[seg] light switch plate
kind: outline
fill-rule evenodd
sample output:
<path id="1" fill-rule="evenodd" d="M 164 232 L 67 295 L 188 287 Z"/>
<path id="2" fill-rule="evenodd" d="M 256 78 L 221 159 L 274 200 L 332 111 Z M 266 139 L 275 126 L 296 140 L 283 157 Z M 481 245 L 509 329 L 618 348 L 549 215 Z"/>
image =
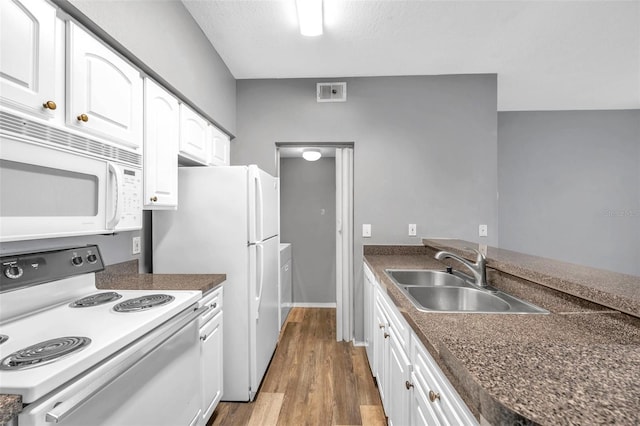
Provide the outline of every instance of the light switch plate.
<path id="1" fill-rule="evenodd" d="M 479 236 L 482 237 L 487 237 L 488 235 L 488 228 L 486 224 L 480 224 L 479 227 Z"/>
<path id="2" fill-rule="evenodd" d="M 366 238 L 370 238 L 371 236 L 371 224 L 363 224 L 362 227 L 362 236 Z"/>
<path id="3" fill-rule="evenodd" d="M 417 228 L 416 224 L 409 224 L 408 227 L 408 235 L 411 236 L 416 236 L 417 234 Z"/>

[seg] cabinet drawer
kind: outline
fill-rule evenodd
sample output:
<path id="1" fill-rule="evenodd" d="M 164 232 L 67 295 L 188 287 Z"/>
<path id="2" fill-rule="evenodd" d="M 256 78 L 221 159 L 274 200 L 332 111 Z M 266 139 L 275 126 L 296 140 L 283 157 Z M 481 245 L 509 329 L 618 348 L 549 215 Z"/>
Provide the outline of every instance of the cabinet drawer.
<path id="1" fill-rule="evenodd" d="M 215 316 L 219 312 L 222 310 L 222 304 L 223 300 L 222 293 L 222 289 L 218 289 L 211 293 L 206 295 L 199 301 L 198 305 L 199 307 L 206 306 L 210 308 L 202 315 L 201 321 L 201 325 Z"/>
<path id="2" fill-rule="evenodd" d="M 386 294 L 382 290 L 378 289 L 376 292 L 376 298 L 383 307 L 389 321 L 389 325 L 393 331 L 403 349 L 408 353 L 409 351 L 409 343 L 410 329 L 406 321 L 394 304 L 390 303 Z"/>
<path id="3" fill-rule="evenodd" d="M 441 425 L 477 425 L 478 423 L 448 380 L 414 333 L 411 333 L 411 338 L 413 369 L 412 378 L 415 388 L 426 398 L 424 409 L 433 413 Z"/>

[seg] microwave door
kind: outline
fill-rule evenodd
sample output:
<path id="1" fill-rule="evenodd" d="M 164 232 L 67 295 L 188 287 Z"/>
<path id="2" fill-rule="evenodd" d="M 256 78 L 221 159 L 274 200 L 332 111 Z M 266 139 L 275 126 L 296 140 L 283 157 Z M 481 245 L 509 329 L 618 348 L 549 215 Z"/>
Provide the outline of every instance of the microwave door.
<path id="1" fill-rule="evenodd" d="M 108 233 L 106 225 L 108 219 L 105 206 L 107 196 L 108 178 L 108 162 L 27 142 L 1 137 L 0 142 L 0 187 L 2 198 L 0 205 L 0 241 L 12 241 L 66 236 Z"/>

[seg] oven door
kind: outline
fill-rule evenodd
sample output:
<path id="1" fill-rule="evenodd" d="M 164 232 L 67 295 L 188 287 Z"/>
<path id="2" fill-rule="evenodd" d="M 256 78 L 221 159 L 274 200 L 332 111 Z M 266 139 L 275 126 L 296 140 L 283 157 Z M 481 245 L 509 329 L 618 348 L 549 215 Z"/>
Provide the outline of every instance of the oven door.
<path id="1" fill-rule="evenodd" d="M 63 236 L 108 233 L 108 224 L 114 217 L 116 212 L 109 200 L 109 179 L 114 180 L 112 176 L 117 171 L 109 162 L 14 139 L 4 136 L 0 136 L 0 187 L 2 198 L 0 205 L 0 241 L 11 241 Z"/>
<path id="2" fill-rule="evenodd" d="M 196 425 L 199 420 L 201 409 L 199 354 L 199 332 L 197 321 L 203 310 L 191 308 L 120 352 L 82 377 L 37 401 L 28 405 L 18 417 L 18 426 L 42 426 L 56 423 L 65 426 L 111 426 L 115 425 L 158 426 Z"/>

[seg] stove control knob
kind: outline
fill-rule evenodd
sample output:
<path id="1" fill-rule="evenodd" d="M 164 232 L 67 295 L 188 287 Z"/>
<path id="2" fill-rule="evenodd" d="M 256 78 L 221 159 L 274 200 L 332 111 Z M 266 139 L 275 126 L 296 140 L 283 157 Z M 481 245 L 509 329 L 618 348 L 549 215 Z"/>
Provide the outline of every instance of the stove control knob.
<path id="1" fill-rule="evenodd" d="M 91 264 L 93 264 L 97 262 L 97 255 L 93 254 L 89 254 L 87 257 L 87 261 Z"/>
<path id="2" fill-rule="evenodd" d="M 24 273 L 23 269 L 19 266 L 15 264 L 11 264 L 13 265 L 8 265 L 4 270 L 4 274 L 7 278 L 11 279 L 15 279 L 20 278 L 23 274 Z"/>
<path id="3" fill-rule="evenodd" d="M 74 266 L 80 266 L 83 264 L 83 260 L 82 257 L 78 256 L 76 256 L 72 258 L 71 261 Z"/>

